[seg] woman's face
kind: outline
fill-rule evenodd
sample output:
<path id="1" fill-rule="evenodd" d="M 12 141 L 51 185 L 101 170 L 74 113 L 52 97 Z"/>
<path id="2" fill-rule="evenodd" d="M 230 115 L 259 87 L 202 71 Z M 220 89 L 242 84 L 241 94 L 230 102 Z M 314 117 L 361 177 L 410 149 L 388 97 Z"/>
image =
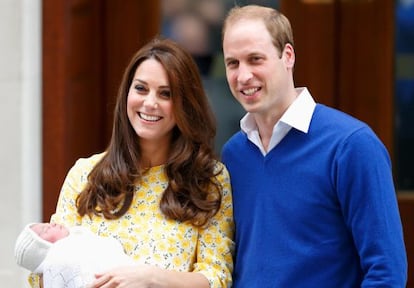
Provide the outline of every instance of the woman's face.
<path id="1" fill-rule="evenodd" d="M 173 114 L 171 94 L 169 83 L 165 69 L 156 59 L 147 59 L 138 66 L 129 89 L 127 100 L 127 112 L 129 120 L 133 128 L 140 139 L 141 144 L 148 142 L 157 145 L 164 144 L 169 145 L 172 134 L 172 130 L 176 124 L 175 118 Z"/>
<path id="2" fill-rule="evenodd" d="M 32 230 L 43 239 L 49 242 L 53 243 L 69 235 L 69 230 L 64 226 L 59 224 L 53 223 L 39 223 L 32 226 L 31 227 Z"/>

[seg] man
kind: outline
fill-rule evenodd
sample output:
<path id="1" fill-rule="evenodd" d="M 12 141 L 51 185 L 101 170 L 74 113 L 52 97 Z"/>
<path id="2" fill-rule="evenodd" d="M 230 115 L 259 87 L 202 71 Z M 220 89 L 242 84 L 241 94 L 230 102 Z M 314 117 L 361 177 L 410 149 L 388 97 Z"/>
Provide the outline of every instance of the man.
<path id="1" fill-rule="evenodd" d="M 252 5 L 232 8 L 225 20 L 223 30 L 223 48 L 227 80 L 233 95 L 247 112 L 241 123 L 241 131 L 235 134 L 223 147 L 222 158 L 229 170 L 233 189 L 234 213 L 236 228 L 236 252 L 234 276 L 234 287 L 406 287 L 407 262 L 401 225 L 388 153 L 382 143 L 368 126 L 350 116 L 321 104 L 316 104 L 306 88 L 295 88 L 293 76 L 295 57 L 291 27 L 287 18 L 274 9 Z"/>

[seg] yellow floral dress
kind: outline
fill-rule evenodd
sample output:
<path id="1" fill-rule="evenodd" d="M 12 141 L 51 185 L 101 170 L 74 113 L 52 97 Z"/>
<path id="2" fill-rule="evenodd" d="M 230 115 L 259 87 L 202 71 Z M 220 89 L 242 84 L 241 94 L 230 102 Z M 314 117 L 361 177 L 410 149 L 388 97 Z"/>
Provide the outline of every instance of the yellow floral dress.
<path id="1" fill-rule="evenodd" d="M 87 177 L 91 170 L 102 157 L 103 153 L 87 158 L 79 159 L 69 172 L 62 187 L 55 214 L 51 218 L 51 222 L 60 223 L 70 227 L 78 225 L 87 227 L 98 235 L 114 237 L 120 241 L 126 253 L 139 262 L 179 271 L 190 271 L 202 273 L 209 281 L 211 287 L 231 287 L 232 281 L 233 262 L 232 257 L 234 250 L 233 234 L 234 230 L 232 199 L 230 183 L 228 172 L 221 162 L 217 162 L 217 168 L 223 170 L 217 177 L 223 188 L 221 208 L 211 220 L 207 226 L 202 228 L 166 218 L 161 212 L 159 205 L 162 194 L 168 184 L 168 180 L 162 165 L 150 168 L 136 185 L 134 199 L 127 213 L 117 220 L 108 220 L 98 216 L 93 216 L 91 220 L 88 216 L 80 217 L 77 212 L 75 204 L 76 197 L 83 189 L 87 182 Z M 33 274 L 28 278 L 32 287 L 39 287 L 38 277 Z"/>

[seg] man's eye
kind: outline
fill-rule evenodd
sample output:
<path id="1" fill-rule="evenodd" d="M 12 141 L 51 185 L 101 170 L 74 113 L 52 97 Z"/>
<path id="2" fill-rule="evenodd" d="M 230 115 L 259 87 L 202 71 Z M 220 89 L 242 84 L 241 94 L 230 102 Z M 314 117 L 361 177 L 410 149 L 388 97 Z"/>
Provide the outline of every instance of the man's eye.
<path id="1" fill-rule="evenodd" d="M 262 57 L 256 56 L 254 57 L 252 57 L 250 61 L 253 63 L 256 63 L 261 61 L 262 59 Z"/>
<path id="2" fill-rule="evenodd" d="M 226 64 L 226 66 L 231 67 L 233 67 L 237 65 L 237 61 L 228 61 Z"/>

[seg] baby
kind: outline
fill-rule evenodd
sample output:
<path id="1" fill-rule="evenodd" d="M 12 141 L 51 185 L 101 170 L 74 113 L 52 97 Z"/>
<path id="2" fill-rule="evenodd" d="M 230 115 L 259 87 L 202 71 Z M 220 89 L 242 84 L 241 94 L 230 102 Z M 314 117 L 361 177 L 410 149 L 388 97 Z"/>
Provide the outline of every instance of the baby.
<path id="1" fill-rule="evenodd" d="M 85 287 L 95 279 L 94 274 L 122 265 L 130 265 L 135 264 L 133 260 L 125 254 L 122 246 L 115 238 L 98 236 L 86 228 L 79 226 L 68 228 L 62 225 L 53 223 L 32 223 L 25 226 L 16 241 L 15 248 L 15 258 L 18 265 L 25 268 L 34 273 L 43 274 L 43 287 L 47 288 L 51 287 L 55 288 L 64 287 L 78 288 Z"/>

